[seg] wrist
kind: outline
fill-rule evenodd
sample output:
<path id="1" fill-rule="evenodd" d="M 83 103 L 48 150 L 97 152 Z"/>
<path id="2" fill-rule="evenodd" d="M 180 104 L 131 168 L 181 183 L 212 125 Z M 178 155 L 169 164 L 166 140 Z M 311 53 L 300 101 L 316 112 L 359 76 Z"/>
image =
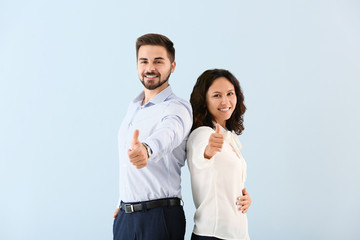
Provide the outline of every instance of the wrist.
<path id="1" fill-rule="evenodd" d="M 151 148 L 145 143 L 142 143 L 145 148 L 147 152 L 148 158 L 150 158 L 152 154 L 153 153 Z"/>
<path id="2" fill-rule="evenodd" d="M 211 159 L 213 155 L 209 154 L 208 151 L 208 145 L 205 149 L 204 154 L 204 158 L 209 159 Z"/>

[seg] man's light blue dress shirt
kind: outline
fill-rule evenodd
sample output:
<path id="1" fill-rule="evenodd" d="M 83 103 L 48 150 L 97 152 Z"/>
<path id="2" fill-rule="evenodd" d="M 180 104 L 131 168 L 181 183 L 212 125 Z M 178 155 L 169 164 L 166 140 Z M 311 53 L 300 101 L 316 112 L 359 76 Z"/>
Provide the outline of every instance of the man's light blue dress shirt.
<path id="1" fill-rule="evenodd" d="M 155 96 L 145 105 L 141 106 L 144 96 L 144 91 L 130 103 L 127 113 L 120 127 L 118 136 L 120 167 L 120 200 L 127 202 L 137 202 L 163 198 L 176 197 L 181 198 L 181 167 L 184 166 L 186 155 L 185 148 L 188 135 L 192 126 L 192 111 L 190 103 L 174 95 L 169 85 L 168 87 Z M 128 154 L 128 150 L 131 146 L 131 142 L 135 129 L 139 129 L 139 141 L 145 143 L 151 148 L 153 153 L 148 161 L 148 165 L 142 169 L 138 169 L 129 161 Z"/>

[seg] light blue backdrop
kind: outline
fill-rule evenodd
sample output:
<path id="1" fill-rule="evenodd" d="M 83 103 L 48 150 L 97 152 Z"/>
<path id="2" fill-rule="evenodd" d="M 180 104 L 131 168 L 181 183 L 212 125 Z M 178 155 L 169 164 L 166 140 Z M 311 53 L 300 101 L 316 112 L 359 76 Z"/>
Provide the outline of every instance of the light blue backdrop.
<path id="1" fill-rule="evenodd" d="M 204 70 L 216 67 L 230 69 L 240 81 L 246 98 L 245 132 L 240 138 L 248 165 L 247 189 L 254 201 L 248 213 L 250 235 L 252 239 L 360 239 L 360 195 L 359 178 L 360 111 L 358 105 L 360 101 L 360 2 L 355 0 L 253 1 L 118 1 L 113 0 L 71 1 L 20 1 L 0 0 L 0 236 L 1 240 L 17 240 L 112 239 L 112 215 L 118 199 L 117 130 L 130 100 L 142 90 L 136 72 L 135 41 L 138 36 L 151 32 L 163 33 L 175 42 L 177 67 L 169 82 L 178 96 L 188 99 L 196 79 Z M 192 230 L 194 210 L 187 166 L 183 170 L 183 194 L 187 219 L 187 240 Z"/>

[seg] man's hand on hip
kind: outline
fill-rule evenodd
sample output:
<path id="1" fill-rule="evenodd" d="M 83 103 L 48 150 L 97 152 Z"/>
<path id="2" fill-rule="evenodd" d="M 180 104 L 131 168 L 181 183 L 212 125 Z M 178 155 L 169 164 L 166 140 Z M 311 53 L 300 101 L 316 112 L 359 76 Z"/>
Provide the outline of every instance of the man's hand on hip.
<path id="1" fill-rule="evenodd" d="M 145 167 L 148 163 L 148 153 L 146 147 L 138 140 L 139 134 L 139 130 L 135 130 L 131 144 L 131 149 L 128 150 L 128 154 L 130 162 L 138 169 Z"/>
<path id="2" fill-rule="evenodd" d="M 113 217 L 116 218 L 120 210 L 120 208 L 117 208 L 114 213 Z"/>

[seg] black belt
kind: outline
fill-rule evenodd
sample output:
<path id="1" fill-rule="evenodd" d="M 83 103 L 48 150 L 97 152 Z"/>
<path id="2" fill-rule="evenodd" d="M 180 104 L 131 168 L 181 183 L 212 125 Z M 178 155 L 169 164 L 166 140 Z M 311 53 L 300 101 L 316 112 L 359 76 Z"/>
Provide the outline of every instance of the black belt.
<path id="1" fill-rule="evenodd" d="M 143 210 L 143 205 L 145 210 L 147 210 L 159 207 L 176 206 L 182 205 L 181 204 L 181 199 L 177 198 L 167 198 L 165 199 L 154 200 L 136 203 L 127 203 L 121 202 L 120 207 L 120 209 L 124 210 L 126 214 L 127 213 L 131 213 Z"/>

